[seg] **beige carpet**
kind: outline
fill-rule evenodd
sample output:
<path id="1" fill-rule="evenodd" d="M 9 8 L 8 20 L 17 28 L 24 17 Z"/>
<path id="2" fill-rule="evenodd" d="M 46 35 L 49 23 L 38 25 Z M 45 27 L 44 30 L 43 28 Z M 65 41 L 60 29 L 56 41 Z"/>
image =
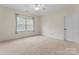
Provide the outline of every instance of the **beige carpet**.
<path id="1" fill-rule="evenodd" d="M 60 55 L 71 54 L 69 55 L 73 54 L 71 55 L 79 54 L 79 44 L 74 43 L 70 42 L 62 41 L 64 40 L 59 40 L 47 37 L 41 36 L 35 36 L 33 37 L 25 38 L 11 41 L 0 43 L 0 54 L 4 54 L 8 55 L 6 54 L 11 55 Z"/>

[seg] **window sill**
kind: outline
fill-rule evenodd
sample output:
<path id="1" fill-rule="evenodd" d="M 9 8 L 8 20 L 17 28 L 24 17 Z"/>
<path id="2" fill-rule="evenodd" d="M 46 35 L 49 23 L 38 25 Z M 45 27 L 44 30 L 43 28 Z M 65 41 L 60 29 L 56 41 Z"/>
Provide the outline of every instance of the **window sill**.
<path id="1" fill-rule="evenodd" d="M 32 33 L 36 31 L 19 31 L 17 32 L 16 33 L 16 34 L 23 33 Z"/>

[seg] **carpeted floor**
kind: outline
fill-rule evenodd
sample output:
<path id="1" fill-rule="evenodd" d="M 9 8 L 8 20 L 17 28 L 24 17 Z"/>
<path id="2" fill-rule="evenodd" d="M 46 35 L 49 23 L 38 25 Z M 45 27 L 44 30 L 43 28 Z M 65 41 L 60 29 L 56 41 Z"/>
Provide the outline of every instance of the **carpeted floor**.
<path id="1" fill-rule="evenodd" d="M 79 54 L 79 44 L 74 43 L 70 42 L 62 41 L 64 40 L 59 40 L 47 37 L 43 36 L 36 36 L 32 37 L 26 38 L 15 40 L 9 41 L 1 43 L 0 44 L 0 54 L 3 55 L 1 54 L 8 55 L 72 55 Z"/>

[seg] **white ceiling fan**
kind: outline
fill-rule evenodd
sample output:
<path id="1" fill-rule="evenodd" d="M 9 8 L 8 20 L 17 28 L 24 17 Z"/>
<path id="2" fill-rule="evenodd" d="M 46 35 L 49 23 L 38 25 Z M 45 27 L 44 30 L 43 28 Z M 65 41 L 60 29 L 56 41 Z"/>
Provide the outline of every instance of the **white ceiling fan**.
<path id="1" fill-rule="evenodd" d="M 44 5 L 42 4 L 34 4 L 32 5 L 35 10 L 38 11 L 42 9 L 43 10 L 45 10 L 46 9 Z"/>

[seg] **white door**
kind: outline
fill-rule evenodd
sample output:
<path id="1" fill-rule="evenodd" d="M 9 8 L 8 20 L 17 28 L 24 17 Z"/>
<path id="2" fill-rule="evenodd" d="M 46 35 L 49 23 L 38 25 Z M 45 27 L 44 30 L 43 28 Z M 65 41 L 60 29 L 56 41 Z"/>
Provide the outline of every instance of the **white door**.
<path id="1" fill-rule="evenodd" d="M 75 33 L 76 29 L 75 26 L 75 22 L 76 18 L 75 20 L 75 14 L 70 14 L 65 16 L 64 17 L 64 40 L 67 41 L 74 41 L 75 39 Z"/>

